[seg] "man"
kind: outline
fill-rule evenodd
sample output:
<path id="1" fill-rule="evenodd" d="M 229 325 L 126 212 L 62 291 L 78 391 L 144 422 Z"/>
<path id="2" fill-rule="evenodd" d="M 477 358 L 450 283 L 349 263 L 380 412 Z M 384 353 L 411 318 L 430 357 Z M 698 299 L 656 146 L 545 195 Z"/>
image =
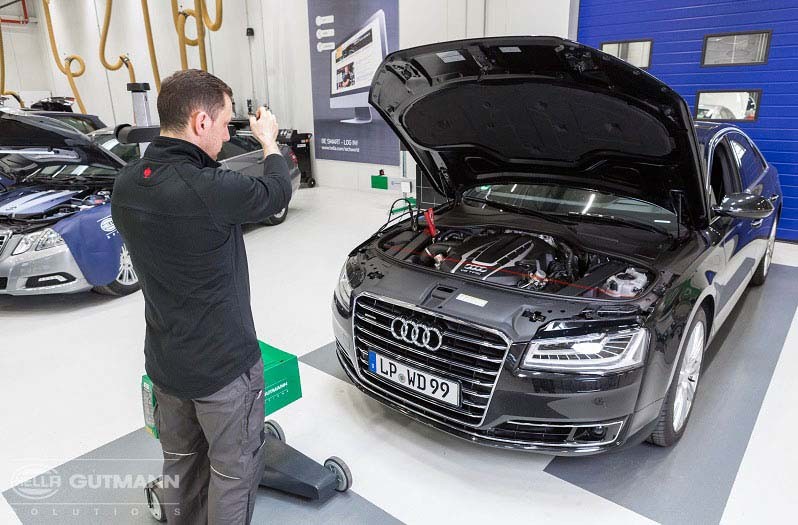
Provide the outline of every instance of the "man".
<path id="1" fill-rule="evenodd" d="M 263 367 L 251 312 L 248 268 L 241 224 L 260 222 L 288 206 L 291 193 L 289 170 L 276 142 L 278 127 L 275 117 L 263 107 L 250 120 L 251 131 L 264 148 L 263 174 L 256 178 L 221 168 L 215 160 L 224 142 L 229 140 L 228 125 L 232 116 L 231 89 L 219 79 L 201 70 L 179 71 L 163 81 L 157 104 L 162 134 L 152 142 L 141 159 L 124 167 L 115 182 L 112 200 L 112 217 L 126 244 L 140 280 L 145 301 L 146 336 L 145 347 L 146 371 L 154 383 L 157 402 L 156 418 L 163 450 L 165 479 L 176 480 L 176 487 L 165 487 L 169 523 L 249 523 L 265 459 L 260 451 L 264 438 Z"/>

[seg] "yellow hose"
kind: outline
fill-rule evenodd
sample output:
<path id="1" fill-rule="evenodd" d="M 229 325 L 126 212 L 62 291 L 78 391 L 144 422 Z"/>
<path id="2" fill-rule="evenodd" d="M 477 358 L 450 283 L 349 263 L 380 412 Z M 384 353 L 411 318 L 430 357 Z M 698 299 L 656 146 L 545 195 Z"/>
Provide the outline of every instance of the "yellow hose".
<path id="1" fill-rule="evenodd" d="M 2 30 L 2 25 L 0 22 L 0 95 L 7 95 L 11 96 L 16 99 L 20 107 L 24 108 L 25 106 L 23 101 L 19 94 L 15 92 L 10 90 L 6 90 L 5 81 L 5 71 L 4 52 Z"/>
<path id="2" fill-rule="evenodd" d="M 157 92 L 159 92 L 161 87 L 161 82 L 155 49 L 149 12 L 148 5 L 148 0 L 141 0 L 143 14 L 147 39 L 150 60 Z"/>
<path id="3" fill-rule="evenodd" d="M 216 14 L 216 20 L 211 20 L 205 0 L 195 0 L 194 9 L 188 9 L 180 10 L 177 0 L 172 0 L 171 4 L 173 20 L 178 36 L 182 70 L 188 69 L 187 46 L 199 46 L 200 68 L 207 71 L 207 56 L 205 46 L 205 29 L 216 32 L 221 26 L 223 18 L 223 7 L 222 0 L 215 0 Z M 197 30 L 197 37 L 192 39 L 186 35 L 186 23 L 189 16 L 195 19 Z"/>
<path id="4" fill-rule="evenodd" d="M 127 68 L 131 84 L 136 82 L 134 67 L 131 61 L 127 55 L 120 55 L 116 63 L 110 65 L 105 56 L 105 51 L 112 11 L 113 0 L 106 0 L 106 7 L 100 41 L 99 53 L 101 62 L 104 67 L 111 71 L 119 70 L 123 65 Z"/>
<path id="5" fill-rule="evenodd" d="M 51 50 L 55 61 L 60 71 L 66 75 L 76 101 L 82 113 L 86 113 L 86 109 L 75 83 L 74 79 L 84 74 L 85 70 L 85 61 L 79 55 L 68 55 L 62 64 L 60 60 L 58 51 L 54 36 L 49 4 L 50 0 L 42 0 L 44 14 L 48 32 Z M 73 72 L 71 66 L 72 62 L 77 62 L 79 66 L 78 71 Z"/>

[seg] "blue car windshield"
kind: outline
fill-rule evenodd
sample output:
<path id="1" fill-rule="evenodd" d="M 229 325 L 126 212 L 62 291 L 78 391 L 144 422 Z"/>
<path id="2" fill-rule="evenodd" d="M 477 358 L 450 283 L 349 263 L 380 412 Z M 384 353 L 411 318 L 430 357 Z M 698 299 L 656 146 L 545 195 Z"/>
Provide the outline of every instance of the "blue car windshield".
<path id="1" fill-rule="evenodd" d="M 115 169 L 99 166 L 92 166 L 80 164 L 66 164 L 64 165 L 50 165 L 44 166 L 24 178 L 24 182 L 67 182 L 103 178 L 113 178 L 119 172 Z"/>
<path id="2" fill-rule="evenodd" d="M 677 231 L 677 218 L 674 212 L 651 203 L 636 199 L 588 189 L 549 184 L 493 184 L 475 187 L 466 191 L 463 196 L 467 204 L 482 207 L 492 205 L 496 207 L 503 206 L 555 218 L 570 219 L 595 219 L 624 223 L 633 223 L 671 233 Z"/>

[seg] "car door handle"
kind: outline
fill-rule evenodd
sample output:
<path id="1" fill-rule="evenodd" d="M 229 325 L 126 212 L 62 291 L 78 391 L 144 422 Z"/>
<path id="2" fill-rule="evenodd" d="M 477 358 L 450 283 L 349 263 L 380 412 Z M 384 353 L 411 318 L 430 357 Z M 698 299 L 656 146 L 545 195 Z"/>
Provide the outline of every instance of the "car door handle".
<path id="1" fill-rule="evenodd" d="M 780 196 L 777 194 L 772 194 L 769 199 L 770 203 L 774 203 L 778 201 Z"/>
<path id="2" fill-rule="evenodd" d="M 763 221 L 763 219 L 756 219 L 758 220 L 753 220 L 751 223 L 751 227 L 753 228 L 757 228 L 762 225 Z"/>

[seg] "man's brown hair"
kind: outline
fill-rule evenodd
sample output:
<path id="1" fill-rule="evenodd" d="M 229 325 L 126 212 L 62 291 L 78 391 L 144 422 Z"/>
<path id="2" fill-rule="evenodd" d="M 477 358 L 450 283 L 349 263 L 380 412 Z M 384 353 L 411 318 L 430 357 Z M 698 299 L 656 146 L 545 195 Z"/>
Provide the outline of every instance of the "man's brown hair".
<path id="1" fill-rule="evenodd" d="M 160 126 L 162 130 L 177 132 L 181 131 L 186 127 L 193 112 L 198 111 L 206 111 L 214 120 L 225 104 L 225 94 L 232 98 L 232 89 L 224 82 L 215 76 L 202 70 L 190 69 L 179 71 L 163 80 L 157 102 L 157 108 L 160 120 Z"/>

